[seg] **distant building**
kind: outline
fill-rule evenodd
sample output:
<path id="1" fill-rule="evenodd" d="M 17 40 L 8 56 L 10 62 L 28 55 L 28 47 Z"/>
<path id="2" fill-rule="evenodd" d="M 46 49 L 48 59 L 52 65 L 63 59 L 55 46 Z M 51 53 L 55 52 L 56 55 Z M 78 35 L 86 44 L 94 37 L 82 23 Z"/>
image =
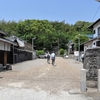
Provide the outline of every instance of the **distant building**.
<path id="1" fill-rule="evenodd" d="M 74 49 L 75 43 L 71 40 L 70 40 L 67 45 L 68 47 L 68 53 L 70 54 L 74 54 L 75 48 Z M 92 40 L 93 39 L 93 35 L 91 34 L 84 34 L 89 37 L 89 40 Z M 80 44 L 80 51 L 84 51 L 84 43 L 82 44 Z"/>
<path id="2" fill-rule="evenodd" d="M 68 54 L 74 54 L 74 42 L 71 40 L 70 40 L 67 45 L 68 47 Z"/>

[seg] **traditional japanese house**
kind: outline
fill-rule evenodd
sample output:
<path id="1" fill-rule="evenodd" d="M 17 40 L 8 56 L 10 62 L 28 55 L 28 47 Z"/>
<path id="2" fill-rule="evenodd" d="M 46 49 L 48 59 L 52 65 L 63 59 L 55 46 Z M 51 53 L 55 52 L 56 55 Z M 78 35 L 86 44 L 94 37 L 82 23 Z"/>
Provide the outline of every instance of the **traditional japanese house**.
<path id="1" fill-rule="evenodd" d="M 4 37 L 8 35 L 8 34 L 2 31 L 0 31 L 0 64 L 4 65 L 4 66 L 8 63 L 12 63 L 13 59 L 12 61 L 13 57 L 14 56 L 10 56 L 14 54 L 13 53 L 11 50 L 11 45 L 17 46 L 18 45 L 14 43 L 4 38 Z"/>
<path id="2" fill-rule="evenodd" d="M 14 36 L 9 36 L 11 37 L 7 37 L 8 40 L 18 45 L 11 45 L 11 50 L 13 58 L 13 63 L 16 63 L 29 60 L 32 60 L 32 45 L 31 44 L 29 45 L 28 43 L 28 47 L 26 42 L 27 41 L 25 41 L 18 37 Z"/>

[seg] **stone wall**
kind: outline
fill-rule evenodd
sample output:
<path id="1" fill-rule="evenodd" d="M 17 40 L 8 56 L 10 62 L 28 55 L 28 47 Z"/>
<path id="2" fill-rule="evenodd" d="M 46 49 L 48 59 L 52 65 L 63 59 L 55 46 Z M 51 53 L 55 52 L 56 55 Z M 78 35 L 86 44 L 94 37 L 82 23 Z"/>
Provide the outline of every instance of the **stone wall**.
<path id="1" fill-rule="evenodd" d="M 84 61 L 83 68 L 86 69 L 86 79 L 89 80 L 97 80 L 98 76 L 98 69 L 100 69 L 100 48 L 95 48 L 93 49 L 87 49 L 84 56 Z"/>

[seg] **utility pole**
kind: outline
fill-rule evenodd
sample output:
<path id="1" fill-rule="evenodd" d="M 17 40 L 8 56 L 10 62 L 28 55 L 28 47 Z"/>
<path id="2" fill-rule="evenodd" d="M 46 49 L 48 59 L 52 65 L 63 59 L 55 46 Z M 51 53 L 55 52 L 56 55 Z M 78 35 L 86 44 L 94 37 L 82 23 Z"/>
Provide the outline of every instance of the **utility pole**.
<path id="1" fill-rule="evenodd" d="M 78 47 L 79 55 L 78 60 L 80 63 L 80 38 L 76 36 L 76 37 L 78 40 Z"/>
<path id="2" fill-rule="evenodd" d="M 80 38 L 78 38 L 79 47 L 78 45 L 79 49 L 79 63 L 80 61 Z"/>
<path id="3" fill-rule="evenodd" d="M 34 46 L 34 39 L 36 39 L 36 37 L 34 38 L 32 38 L 32 58 L 33 60 L 33 56 Z"/>

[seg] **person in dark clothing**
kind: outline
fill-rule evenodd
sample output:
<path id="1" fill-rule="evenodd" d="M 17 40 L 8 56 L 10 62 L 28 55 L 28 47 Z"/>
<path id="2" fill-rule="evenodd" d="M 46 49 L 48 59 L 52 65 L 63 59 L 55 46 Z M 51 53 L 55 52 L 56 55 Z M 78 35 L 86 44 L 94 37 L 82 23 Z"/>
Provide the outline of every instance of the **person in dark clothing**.
<path id="1" fill-rule="evenodd" d="M 47 63 L 50 64 L 50 55 L 48 51 L 47 58 Z"/>

